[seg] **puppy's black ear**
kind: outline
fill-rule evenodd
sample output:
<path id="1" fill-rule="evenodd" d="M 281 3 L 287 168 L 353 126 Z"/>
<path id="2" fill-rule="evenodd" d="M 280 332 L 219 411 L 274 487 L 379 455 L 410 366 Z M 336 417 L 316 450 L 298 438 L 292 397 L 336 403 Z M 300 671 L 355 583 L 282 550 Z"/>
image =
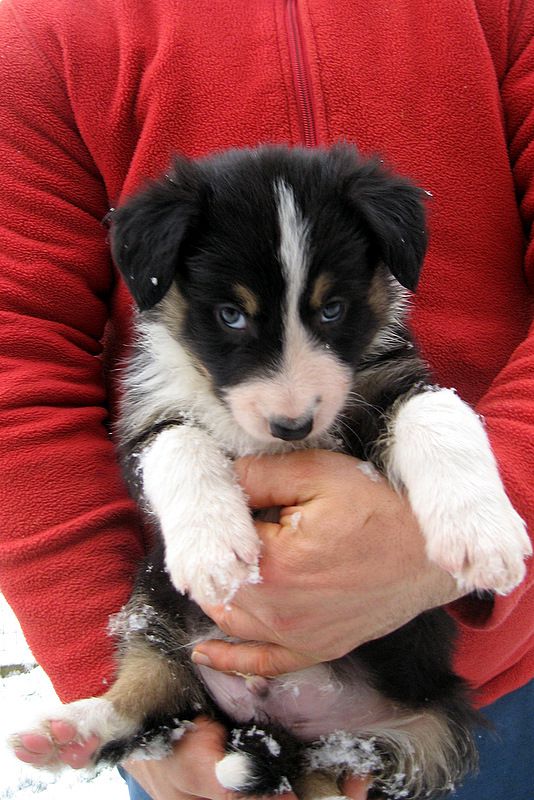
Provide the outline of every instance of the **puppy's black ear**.
<path id="1" fill-rule="evenodd" d="M 376 159 L 363 163 L 351 182 L 350 195 L 351 201 L 366 223 L 376 253 L 377 259 L 385 263 L 400 284 L 412 291 L 416 290 L 427 246 L 427 236 L 423 198 L 425 193 L 407 179 L 388 173 Z"/>
<path id="2" fill-rule="evenodd" d="M 149 309 L 163 298 L 169 289 L 175 277 L 184 243 L 190 233 L 199 214 L 201 189 L 200 175 L 194 163 L 178 157 L 165 177 L 148 185 L 145 189 L 128 200 L 111 215 L 110 239 L 113 258 L 141 311 Z"/>

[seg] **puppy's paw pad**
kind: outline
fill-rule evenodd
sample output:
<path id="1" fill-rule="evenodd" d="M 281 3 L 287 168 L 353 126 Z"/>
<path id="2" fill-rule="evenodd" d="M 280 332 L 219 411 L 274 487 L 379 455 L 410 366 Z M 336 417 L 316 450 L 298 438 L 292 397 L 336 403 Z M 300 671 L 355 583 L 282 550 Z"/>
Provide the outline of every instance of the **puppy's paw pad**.
<path id="1" fill-rule="evenodd" d="M 53 739 L 59 746 L 68 744 L 77 739 L 77 731 L 75 726 L 70 722 L 62 720 L 54 720 L 49 723 L 50 732 Z"/>
<path id="2" fill-rule="evenodd" d="M 36 767 L 40 767 L 44 766 L 53 759 L 55 752 L 54 744 L 51 738 L 43 734 L 32 732 L 11 735 L 8 740 L 8 742 L 15 756 L 21 761 Z"/>
<path id="3" fill-rule="evenodd" d="M 96 754 L 100 747 L 100 738 L 94 734 L 86 740 L 78 741 L 74 741 L 60 747 L 59 752 L 60 758 L 63 763 L 72 768 L 77 769 L 85 768 L 92 765 Z"/>
<path id="4" fill-rule="evenodd" d="M 38 729 L 12 735 L 8 741 L 15 756 L 21 761 L 33 766 L 55 771 L 65 766 L 76 768 L 83 768 L 89 766 L 93 763 L 93 758 L 100 746 L 100 738 L 92 733 L 87 739 L 83 738 L 75 727 L 69 723 L 59 720 L 42 720 Z"/>

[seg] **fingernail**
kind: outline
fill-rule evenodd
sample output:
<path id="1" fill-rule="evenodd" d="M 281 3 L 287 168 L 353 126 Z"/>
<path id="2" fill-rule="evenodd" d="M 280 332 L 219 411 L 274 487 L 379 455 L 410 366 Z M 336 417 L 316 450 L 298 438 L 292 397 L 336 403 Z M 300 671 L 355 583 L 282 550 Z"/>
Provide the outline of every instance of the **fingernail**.
<path id="1" fill-rule="evenodd" d="M 194 663 L 201 665 L 207 666 L 211 666 L 211 661 L 209 657 L 205 654 L 197 651 L 193 651 L 191 658 Z"/>

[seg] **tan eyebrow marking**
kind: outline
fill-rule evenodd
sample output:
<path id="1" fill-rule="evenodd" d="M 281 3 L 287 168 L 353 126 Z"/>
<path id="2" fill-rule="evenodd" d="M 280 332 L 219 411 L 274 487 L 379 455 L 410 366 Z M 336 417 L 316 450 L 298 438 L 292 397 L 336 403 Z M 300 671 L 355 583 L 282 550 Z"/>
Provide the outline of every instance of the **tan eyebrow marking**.
<path id="1" fill-rule="evenodd" d="M 388 292 L 388 284 L 382 270 L 377 270 L 373 276 L 369 289 L 368 297 L 368 301 L 371 308 L 377 316 L 380 321 L 386 321 L 388 317 L 388 311 L 390 307 L 390 296 Z"/>
<path id="2" fill-rule="evenodd" d="M 235 294 L 243 304 L 243 307 L 248 316 L 255 316 L 259 311 L 259 303 L 255 294 L 247 287 L 240 284 L 234 284 L 233 289 Z"/>
<path id="3" fill-rule="evenodd" d="M 319 310 L 324 304 L 327 298 L 332 285 L 332 276 L 328 273 L 321 273 L 315 281 L 310 300 L 311 307 L 315 310 Z"/>

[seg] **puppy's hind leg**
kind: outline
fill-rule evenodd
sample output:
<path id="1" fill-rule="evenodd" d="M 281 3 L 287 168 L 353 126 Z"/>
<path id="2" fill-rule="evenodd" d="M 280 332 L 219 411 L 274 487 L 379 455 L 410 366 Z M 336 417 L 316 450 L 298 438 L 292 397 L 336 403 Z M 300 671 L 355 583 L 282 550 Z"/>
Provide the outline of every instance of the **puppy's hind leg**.
<path id="1" fill-rule="evenodd" d="M 192 725 L 191 720 L 200 713 L 208 713 L 208 707 L 204 693 L 190 669 L 157 649 L 141 641 L 129 649 L 122 662 L 118 679 L 105 696 L 119 718 L 130 722 L 130 729 L 121 737 L 116 736 L 104 743 L 97 754 L 96 761 L 114 764 L 128 757 L 159 758 L 168 754 L 172 746 Z"/>
<path id="2" fill-rule="evenodd" d="M 78 768 L 91 767 L 98 763 L 115 764 L 141 750 L 146 757 L 161 757 L 188 728 L 190 718 L 207 709 L 203 693 L 196 680 L 185 667 L 150 645 L 141 636 L 135 637 L 122 657 L 117 679 L 106 695 L 81 700 L 58 706 L 39 716 L 25 730 L 12 735 L 9 740 L 18 759 L 53 772 L 67 766 Z"/>
<path id="3" fill-rule="evenodd" d="M 339 787 L 339 781 L 335 772 L 318 770 L 313 772 L 302 775 L 294 782 L 293 786 L 299 800 L 346 800 Z"/>
<path id="4" fill-rule="evenodd" d="M 371 790 L 389 798 L 408 800 L 436 800 L 447 795 L 456 783 L 460 782 L 467 773 L 475 768 L 477 760 L 473 739 L 464 719 L 465 713 L 461 708 L 458 714 L 451 704 L 447 710 L 438 708 L 416 711 L 405 709 L 404 713 L 355 733 L 339 731 L 323 736 L 320 740 L 309 745 L 305 754 L 306 767 L 313 785 L 313 778 L 318 772 L 336 776 L 339 780 L 350 775 L 372 781 Z M 341 796 L 339 790 L 334 796 Z"/>
<path id="5" fill-rule="evenodd" d="M 216 765 L 216 776 L 220 784 L 225 788 L 246 795 L 254 795 L 258 796 L 280 794 L 290 791 L 302 770 L 303 745 L 288 732 L 280 727 L 267 722 L 240 726 L 232 730 L 229 737 L 228 753 Z"/>

